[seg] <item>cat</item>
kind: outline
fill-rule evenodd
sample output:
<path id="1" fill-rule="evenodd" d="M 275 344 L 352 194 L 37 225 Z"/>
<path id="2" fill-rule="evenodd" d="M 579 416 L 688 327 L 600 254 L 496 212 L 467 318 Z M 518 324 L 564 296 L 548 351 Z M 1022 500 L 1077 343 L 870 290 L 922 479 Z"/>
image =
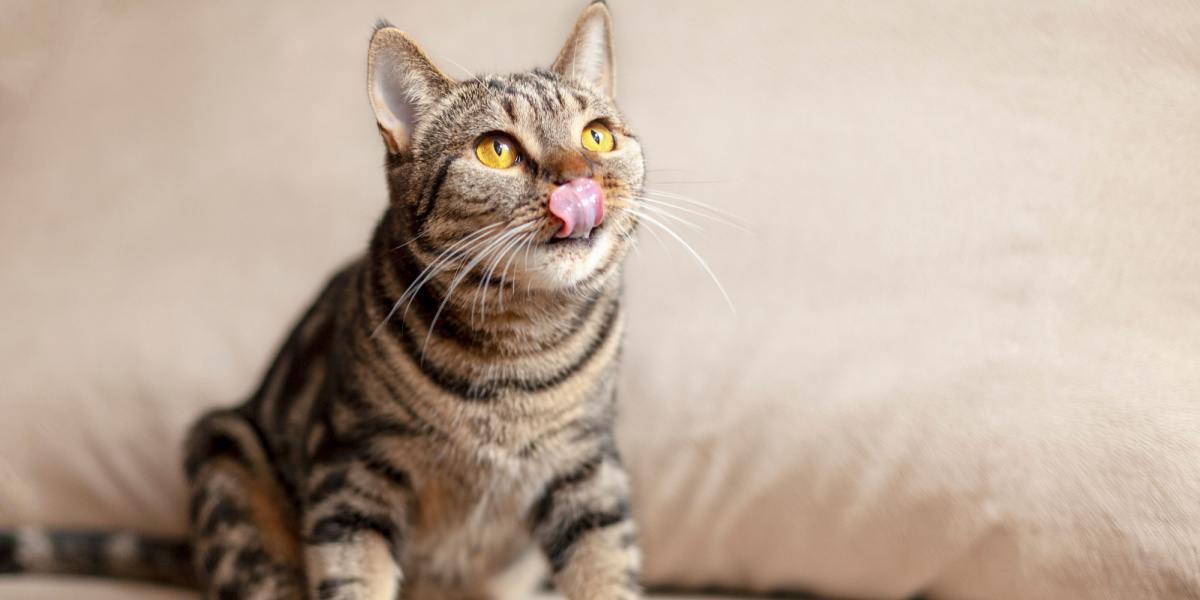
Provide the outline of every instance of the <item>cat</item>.
<path id="1" fill-rule="evenodd" d="M 0 571 L 103 574 L 198 585 L 209 599 L 492 599 L 524 597 L 549 574 L 556 588 L 571 600 L 628 600 L 640 598 L 638 544 L 629 505 L 630 483 L 614 441 L 615 379 L 622 335 L 622 264 L 639 221 L 635 205 L 645 174 L 641 146 L 616 107 L 610 12 L 602 0 L 587 6 L 551 67 L 503 76 L 476 76 L 458 82 L 443 74 L 409 36 L 384 21 L 375 28 L 368 51 L 368 94 L 385 147 L 389 202 L 364 254 L 334 275 L 286 340 L 257 391 L 242 405 L 205 414 L 190 430 L 185 451 L 192 537 L 186 542 L 117 534 L 21 529 L 0 534 Z"/>

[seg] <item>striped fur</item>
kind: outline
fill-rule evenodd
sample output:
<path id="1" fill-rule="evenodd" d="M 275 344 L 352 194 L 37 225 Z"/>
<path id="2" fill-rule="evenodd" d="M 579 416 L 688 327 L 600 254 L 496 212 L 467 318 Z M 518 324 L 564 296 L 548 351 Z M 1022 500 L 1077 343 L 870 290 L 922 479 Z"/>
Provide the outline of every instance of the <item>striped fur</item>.
<path id="1" fill-rule="evenodd" d="M 192 547 L 124 536 L 30 532 L 0 536 L 0 569 L 139 576 L 180 583 L 193 578 L 177 564 L 190 559 L 196 580 L 209 598 L 470 599 L 521 597 L 547 573 L 571 599 L 638 599 L 639 556 L 629 509 L 629 484 L 613 439 L 615 376 L 622 329 L 621 263 L 637 220 L 629 210 L 644 178 L 640 146 L 614 105 L 608 11 L 602 2 L 588 6 L 552 68 L 454 82 L 439 71 L 404 33 L 383 23 L 371 38 L 369 91 L 386 147 L 390 202 L 365 253 L 334 276 L 290 334 L 257 391 L 242 406 L 210 412 L 190 430 L 185 464 L 191 487 Z M 589 240 L 556 240 L 546 198 L 559 183 L 590 176 L 605 190 L 606 218 Z M 523 162 L 508 170 L 490 170 L 473 157 L 474 141 L 492 130 L 506 132 L 520 144 Z M 580 146 L 582 128 L 600 119 L 615 133 L 618 148 L 601 156 Z"/>
<path id="2" fill-rule="evenodd" d="M 0 531 L 0 574 L 24 572 L 128 578 L 166 584 L 189 586 L 194 584 L 191 562 L 190 546 L 186 541 L 142 535 L 131 532 L 101 532 L 78 530 L 51 530 L 35 527 L 22 527 L 14 530 Z"/>

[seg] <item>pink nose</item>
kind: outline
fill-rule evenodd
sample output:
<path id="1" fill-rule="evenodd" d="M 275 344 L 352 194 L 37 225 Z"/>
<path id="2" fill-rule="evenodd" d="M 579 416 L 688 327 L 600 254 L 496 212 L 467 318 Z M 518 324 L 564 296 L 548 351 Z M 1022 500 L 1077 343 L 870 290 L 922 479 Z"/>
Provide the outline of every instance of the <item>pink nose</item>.
<path id="1" fill-rule="evenodd" d="M 562 222 L 562 227 L 555 235 L 559 238 L 587 238 L 593 229 L 601 223 L 604 215 L 603 189 L 591 178 L 579 178 L 559 186 L 550 196 L 549 205 L 550 214 Z"/>

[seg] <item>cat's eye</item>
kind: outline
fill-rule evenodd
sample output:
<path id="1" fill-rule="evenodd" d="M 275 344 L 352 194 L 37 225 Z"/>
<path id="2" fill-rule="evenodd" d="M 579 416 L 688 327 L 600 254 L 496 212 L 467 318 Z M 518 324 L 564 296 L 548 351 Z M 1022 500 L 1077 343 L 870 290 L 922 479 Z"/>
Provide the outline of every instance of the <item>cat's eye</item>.
<path id="1" fill-rule="evenodd" d="M 502 133 L 490 133 L 483 136 L 476 145 L 475 153 L 479 161 L 486 166 L 495 169 L 506 169 L 519 162 L 520 156 L 517 145 L 511 137 Z"/>
<path id="2" fill-rule="evenodd" d="M 586 126 L 583 130 L 582 135 L 582 144 L 585 149 L 595 152 L 605 153 L 613 150 L 615 145 L 614 137 L 609 128 L 599 121 L 594 121 Z"/>

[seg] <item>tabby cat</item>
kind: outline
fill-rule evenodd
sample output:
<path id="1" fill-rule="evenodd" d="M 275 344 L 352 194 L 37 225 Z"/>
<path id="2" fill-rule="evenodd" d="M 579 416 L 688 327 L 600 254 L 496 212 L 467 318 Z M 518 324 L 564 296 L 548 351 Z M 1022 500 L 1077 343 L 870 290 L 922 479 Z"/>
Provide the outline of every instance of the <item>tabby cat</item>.
<path id="1" fill-rule="evenodd" d="M 645 176 L 639 143 L 616 108 L 610 15 L 603 1 L 588 5 L 550 69 L 456 81 L 442 73 L 404 32 L 381 22 L 370 39 L 367 89 L 385 147 L 389 204 L 364 255 L 335 275 L 292 331 L 259 388 L 245 404 L 205 415 L 191 430 L 185 448 L 193 539 L 187 544 L 134 536 L 20 529 L 0 536 L 0 570 L 109 574 L 198 584 L 209 598 L 411 599 L 448 600 L 524 597 L 550 573 L 557 588 L 570 599 L 638 599 L 639 553 L 629 509 L 629 482 L 613 440 L 614 389 L 621 335 L 621 263 L 638 220 L 634 203 Z"/>

